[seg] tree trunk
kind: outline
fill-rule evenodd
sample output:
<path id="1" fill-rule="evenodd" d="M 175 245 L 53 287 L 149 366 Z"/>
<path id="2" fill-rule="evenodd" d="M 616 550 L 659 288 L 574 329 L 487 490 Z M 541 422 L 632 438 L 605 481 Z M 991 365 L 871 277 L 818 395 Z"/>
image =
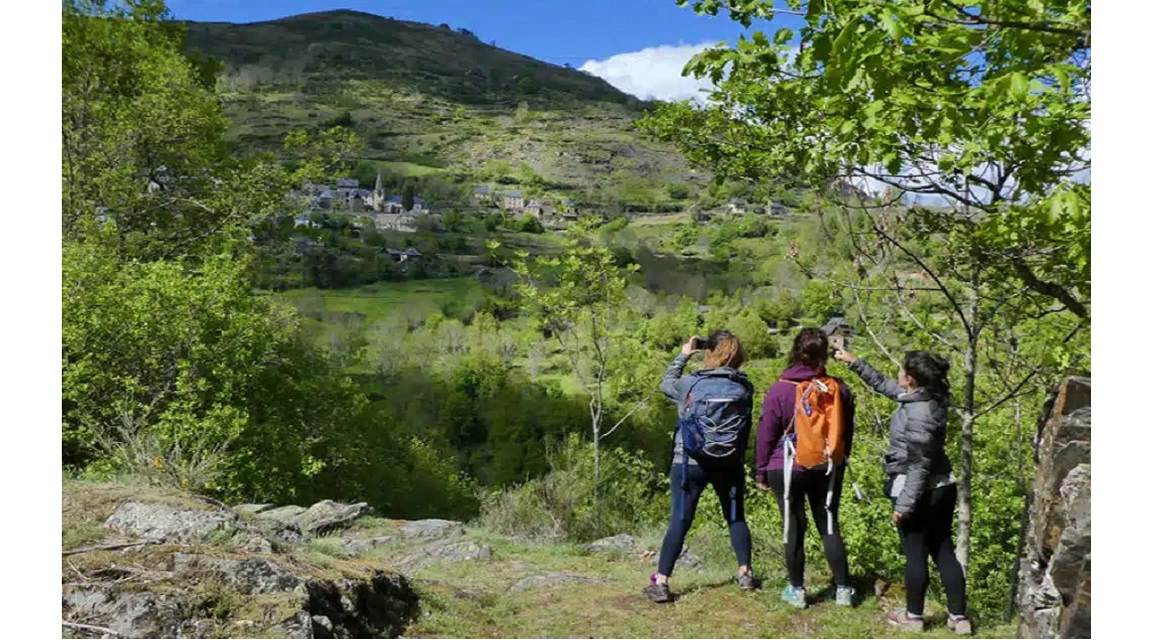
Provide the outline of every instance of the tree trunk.
<path id="1" fill-rule="evenodd" d="M 600 418 L 601 405 L 596 407 L 599 399 L 597 395 L 593 395 L 591 403 L 594 467 L 593 490 L 593 505 L 597 505 L 599 489 L 600 475 L 600 433 L 601 431 Z"/>
<path id="2" fill-rule="evenodd" d="M 974 440 L 973 436 L 976 412 L 975 399 L 975 389 L 978 361 L 978 328 L 977 324 L 978 304 L 978 285 L 976 279 L 971 285 L 967 307 L 967 316 L 970 326 L 967 344 L 964 354 L 964 380 L 961 412 L 962 422 L 960 460 L 960 475 L 958 487 L 956 556 L 964 571 L 968 572 L 971 537 L 972 513 L 972 481 Z"/>

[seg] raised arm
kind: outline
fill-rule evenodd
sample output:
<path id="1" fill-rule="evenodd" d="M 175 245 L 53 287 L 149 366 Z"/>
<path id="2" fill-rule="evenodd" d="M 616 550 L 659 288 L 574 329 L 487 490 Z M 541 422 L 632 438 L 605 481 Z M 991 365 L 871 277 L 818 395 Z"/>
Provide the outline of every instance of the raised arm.
<path id="1" fill-rule="evenodd" d="M 883 374 L 861 358 L 849 362 L 849 369 L 854 372 L 868 385 L 881 394 L 891 399 L 896 399 L 904 391 L 895 380 Z"/>
<path id="2" fill-rule="evenodd" d="M 689 354 L 679 353 L 667 368 L 658 388 L 666 396 L 677 403 L 682 401 L 685 389 L 682 383 L 682 373 L 690 357 Z"/>

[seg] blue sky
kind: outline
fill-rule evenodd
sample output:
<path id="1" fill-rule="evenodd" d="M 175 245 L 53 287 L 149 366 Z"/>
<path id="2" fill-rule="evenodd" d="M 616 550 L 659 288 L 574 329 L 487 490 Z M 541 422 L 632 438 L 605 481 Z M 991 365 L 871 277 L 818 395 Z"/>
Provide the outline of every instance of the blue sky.
<path id="1" fill-rule="evenodd" d="M 735 41 L 743 28 L 725 16 L 699 16 L 688 8 L 680 8 L 671 0 L 211 0 L 167 0 L 175 18 L 202 21 L 253 22 L 312 12 L 339 9 L 351 9 L 400 19 L 469 29 L 484 41 L 549 62 L 584 69 L 637 96 L 670 99 L 690 97 L 701 86 L 699 82 L 679 77 L 683 64 L 697 51 L 718 41 Z M 787 17 L 765 26 L 769 32 L 778 26 L 793 26 L 796 19 Z"/>

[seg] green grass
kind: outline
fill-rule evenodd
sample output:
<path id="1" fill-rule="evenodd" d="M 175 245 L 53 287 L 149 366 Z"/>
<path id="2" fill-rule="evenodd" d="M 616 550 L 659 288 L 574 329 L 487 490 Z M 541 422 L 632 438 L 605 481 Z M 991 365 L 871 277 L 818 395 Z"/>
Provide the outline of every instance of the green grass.
<path id="1" fill-rule="evenodd" d="M 442 168 L 427 166 L 408 162 L 396 161 L 380 161 L 378 164 L 402 176 L 409 177 L 443 174 L 446 170 Z"/>
<path id="2" fill-rule="evenodd" d="M 438 310 L 451 301 L 466 299 L 470 295 L 483 295 L 482 289 L 473 276 L 459 278 L 382 282 L 355 289 L 330 290 L 312 288 L 291 290 L 280 293 L 287 301 L 298 305 L 309 298 L 322 300 L 324 312 L 361 315 L 365 327 L 414 309 Z"/>
<path id="3" fill-rule="evenodd" d="M 821 588 L 830 581 L 817 573 L 809 583 L 813 605 L 799 612 L 780 600 L 781 570 L 769 574 L 762 590 L 743 593 L 732 582 L 734 567 L 729 548 L 705 550 L 703 569 L 678 569 L 671 583 L 678 599 L 667 605 L 652 604 L 639 593 L 653 569 L 653 560 L 633 555 L 616 558 L 590 555 L 573 545 L 535 545 L 519 543 L 478 532 L 471 534 L 493 547 L 492 561 L 431 566 L 412 575 L 422 595 L 422 616 L 404 632 L 405 637 L 922 637 L 898 632 L 884 622 L 885 611 L 900 604 L 893 595 L 881 600 L 867 592 L 853 609 L 835 606 L 832 593 Z M 509 594 L 509 588 L 524 577 L 558 571 L 603 581 L 539 587 Z M 935 602 L 927 602 L 928 637 L 951 637 L 943 625 L 945 614 Z M 978 629 L 980 637 L 1013 637 L 1016 626 L 1007 624 Z M 757 560 L 756 564 L 782 565 L 780 556 Z M 714 536 L 713 543 L 726 544 L 725 536 Z M 648 536 L 643 536 L 645 545 L 658 544 Z"/>

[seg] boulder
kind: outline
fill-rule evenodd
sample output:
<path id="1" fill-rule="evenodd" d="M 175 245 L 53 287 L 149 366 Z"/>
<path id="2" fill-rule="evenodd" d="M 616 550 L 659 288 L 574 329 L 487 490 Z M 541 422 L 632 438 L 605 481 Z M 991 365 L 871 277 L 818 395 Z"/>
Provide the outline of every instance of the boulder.
<path id="1" fill-rule="evenodd" d="M 543 574 L 528 576 L 518 581 L 508 589 L 508 593 L 516 593 L 531 589 L 557 585 L 581 583 L 604 583 L 608 581 L 601 578 L 583 576 L 558 572 L 549 572 Z"/>
<path id="2" fill-rule="evenodd" d="M 215 557 L 185 555 L 174 560 L 177 567 L 169 581 L 150 583 L 147 591 L 137 585 L 104 582 L 80 586 L 65 585 L 62 598 L 63 619 L 109 628 L 121 637 L 200 638 L 227 637 L 352 638 L 397 636 L 418 613 L 418 596 L 402 576 L 377 572 L 366 578 L 323 580 L 292 572 L 290 566 L 271 563 L 255 564 Z M 240 597 L 251 599 L 263 613 L 257 620 L 220 618 L 201 590 L 187 588 L 206 578 L 210 593 L 242 587 L 246 594 L 227 597 L 224 602 L 236 602 Z"/>
<path id="3" fill-rule="evenodd" d="M 352 504 L 342 504 L 327 499 L 314 505 L 291 519 L 290 523 L 296 525 L 306 535 L 315 535 L 346 527 L 353 523 L 356 519 L 369 515 L 374 511 L 364 502 Z"/>
<path id="4" fill-rule="evenodd" d="M 693 568 L 699 568 L 702 564 L 702 560 L 685 546 L 676 562 L 676 567 Z"/>
<path id="5" fill-rule="evenodd" d="M 222 509 L 199 510 L 167 503 L 149 502 L 127 502 L 118 507 L 105 523 L 108 528 L 143 539 L 165 542 L 200 543 L 207 542 L 217 536 L 229 536 L 240 530 L 240 519 L 235 513 Z"/>
<path id="6" fill-rule="evenodd" d="M 295 505 L 289 505 L 258 512 L 255 514 L 259 519 L 272 520 L 283 523 L 292 523 L 297 516 L 308 510 L 306 508 Z"/>
<path id="7" fill-rule="evenodd" d="M 635 550 L 638 543 L 633 537 L 627 534 L 620 534 L 613 536 L 601 539 L 588 544 L 584 545 L 584 549 L 592 553 L 629 553 Z"/>
<path id="8" fill-rule="evenodd" d="M 116 632 L 120 637 L 139 638 L 153 637 L 164 638 L 185 637 L 183 631 L 186 608 L 178 597 L 172 595 L 151 593 L 146 591 L 125 592 L 98 585 L 93 585 L 66 591 L 63 595 L 63 615 L 66 620 L 98 620 L 99 624 Z"/>
<path id="9" fill-rule="evenodd" d="M 272 509 L 275 505 L 268 503 L 264 503 L 262 504 L 242 504 L 231 507 L 231 510 L 242 515 L 255 515 Z"/>
<path id="10" fill-rule="evenodd" d="M 400 529 L 400 534 L 407 538 L 435 539 L 456 536 L 464 534 L 464 528 L 461 522 L 439 519 L 426 519 L 406 522 Z"/>
<path id="11" fill-rule="evenodd" d="M 701 566 L 702 562 L 700 558 L 691 552 L 689 546 L 685 546 L 676 560 L 676 568 L 696 568 Z M 642 560 L 648 564 L 658 564 L 660 551 L 652 549 L 647 549 L 642 554 Z"/>
<path id="12" fill-rule="evenodd" d="M 416 571 L 439 563 L 452 562 L 484 561 L 491 559 L 492 555 L 491 547 L 466 540 L 462 541 L 439 544 L 430 544 L 419 549 L 413 554 L 407 556 L 397 561 L 398 568 L 408 571 Z"/>
<path id="13" fill-rule="evenodd" d="M 383 536 L 363 539 L 347 538 L 340 540 L 341 551 L 344 555 L 351 556 L 357 556 L 378 547 L 394 541 L 396 536 Z"/>
<path id="14" fill-rule="evenodd" d="M 1091 468 L 1090 463 L 1091 420 L 1090 415 L 1090 380 L 1086 378 L 1070 378 L 1060 386 L 1048 401 L 1036 441 L 1036 467 L 1024 553 L 1020 561 L 1018 600 L 1020 615 L 1019 636 L 1026 638 L 1071 638 L 1090 637 Z"/>
<path id="15" fill-rule="evenodd" d="M 237 592 L 245 594 L 258 594 L 290 592 L 302 584 L 304 580 L 288 566 L 258 558 L 231 559 L 195 554 L 176 553 L 173 557 L 172 566 L 175 577 L 214 580 Z"/>

